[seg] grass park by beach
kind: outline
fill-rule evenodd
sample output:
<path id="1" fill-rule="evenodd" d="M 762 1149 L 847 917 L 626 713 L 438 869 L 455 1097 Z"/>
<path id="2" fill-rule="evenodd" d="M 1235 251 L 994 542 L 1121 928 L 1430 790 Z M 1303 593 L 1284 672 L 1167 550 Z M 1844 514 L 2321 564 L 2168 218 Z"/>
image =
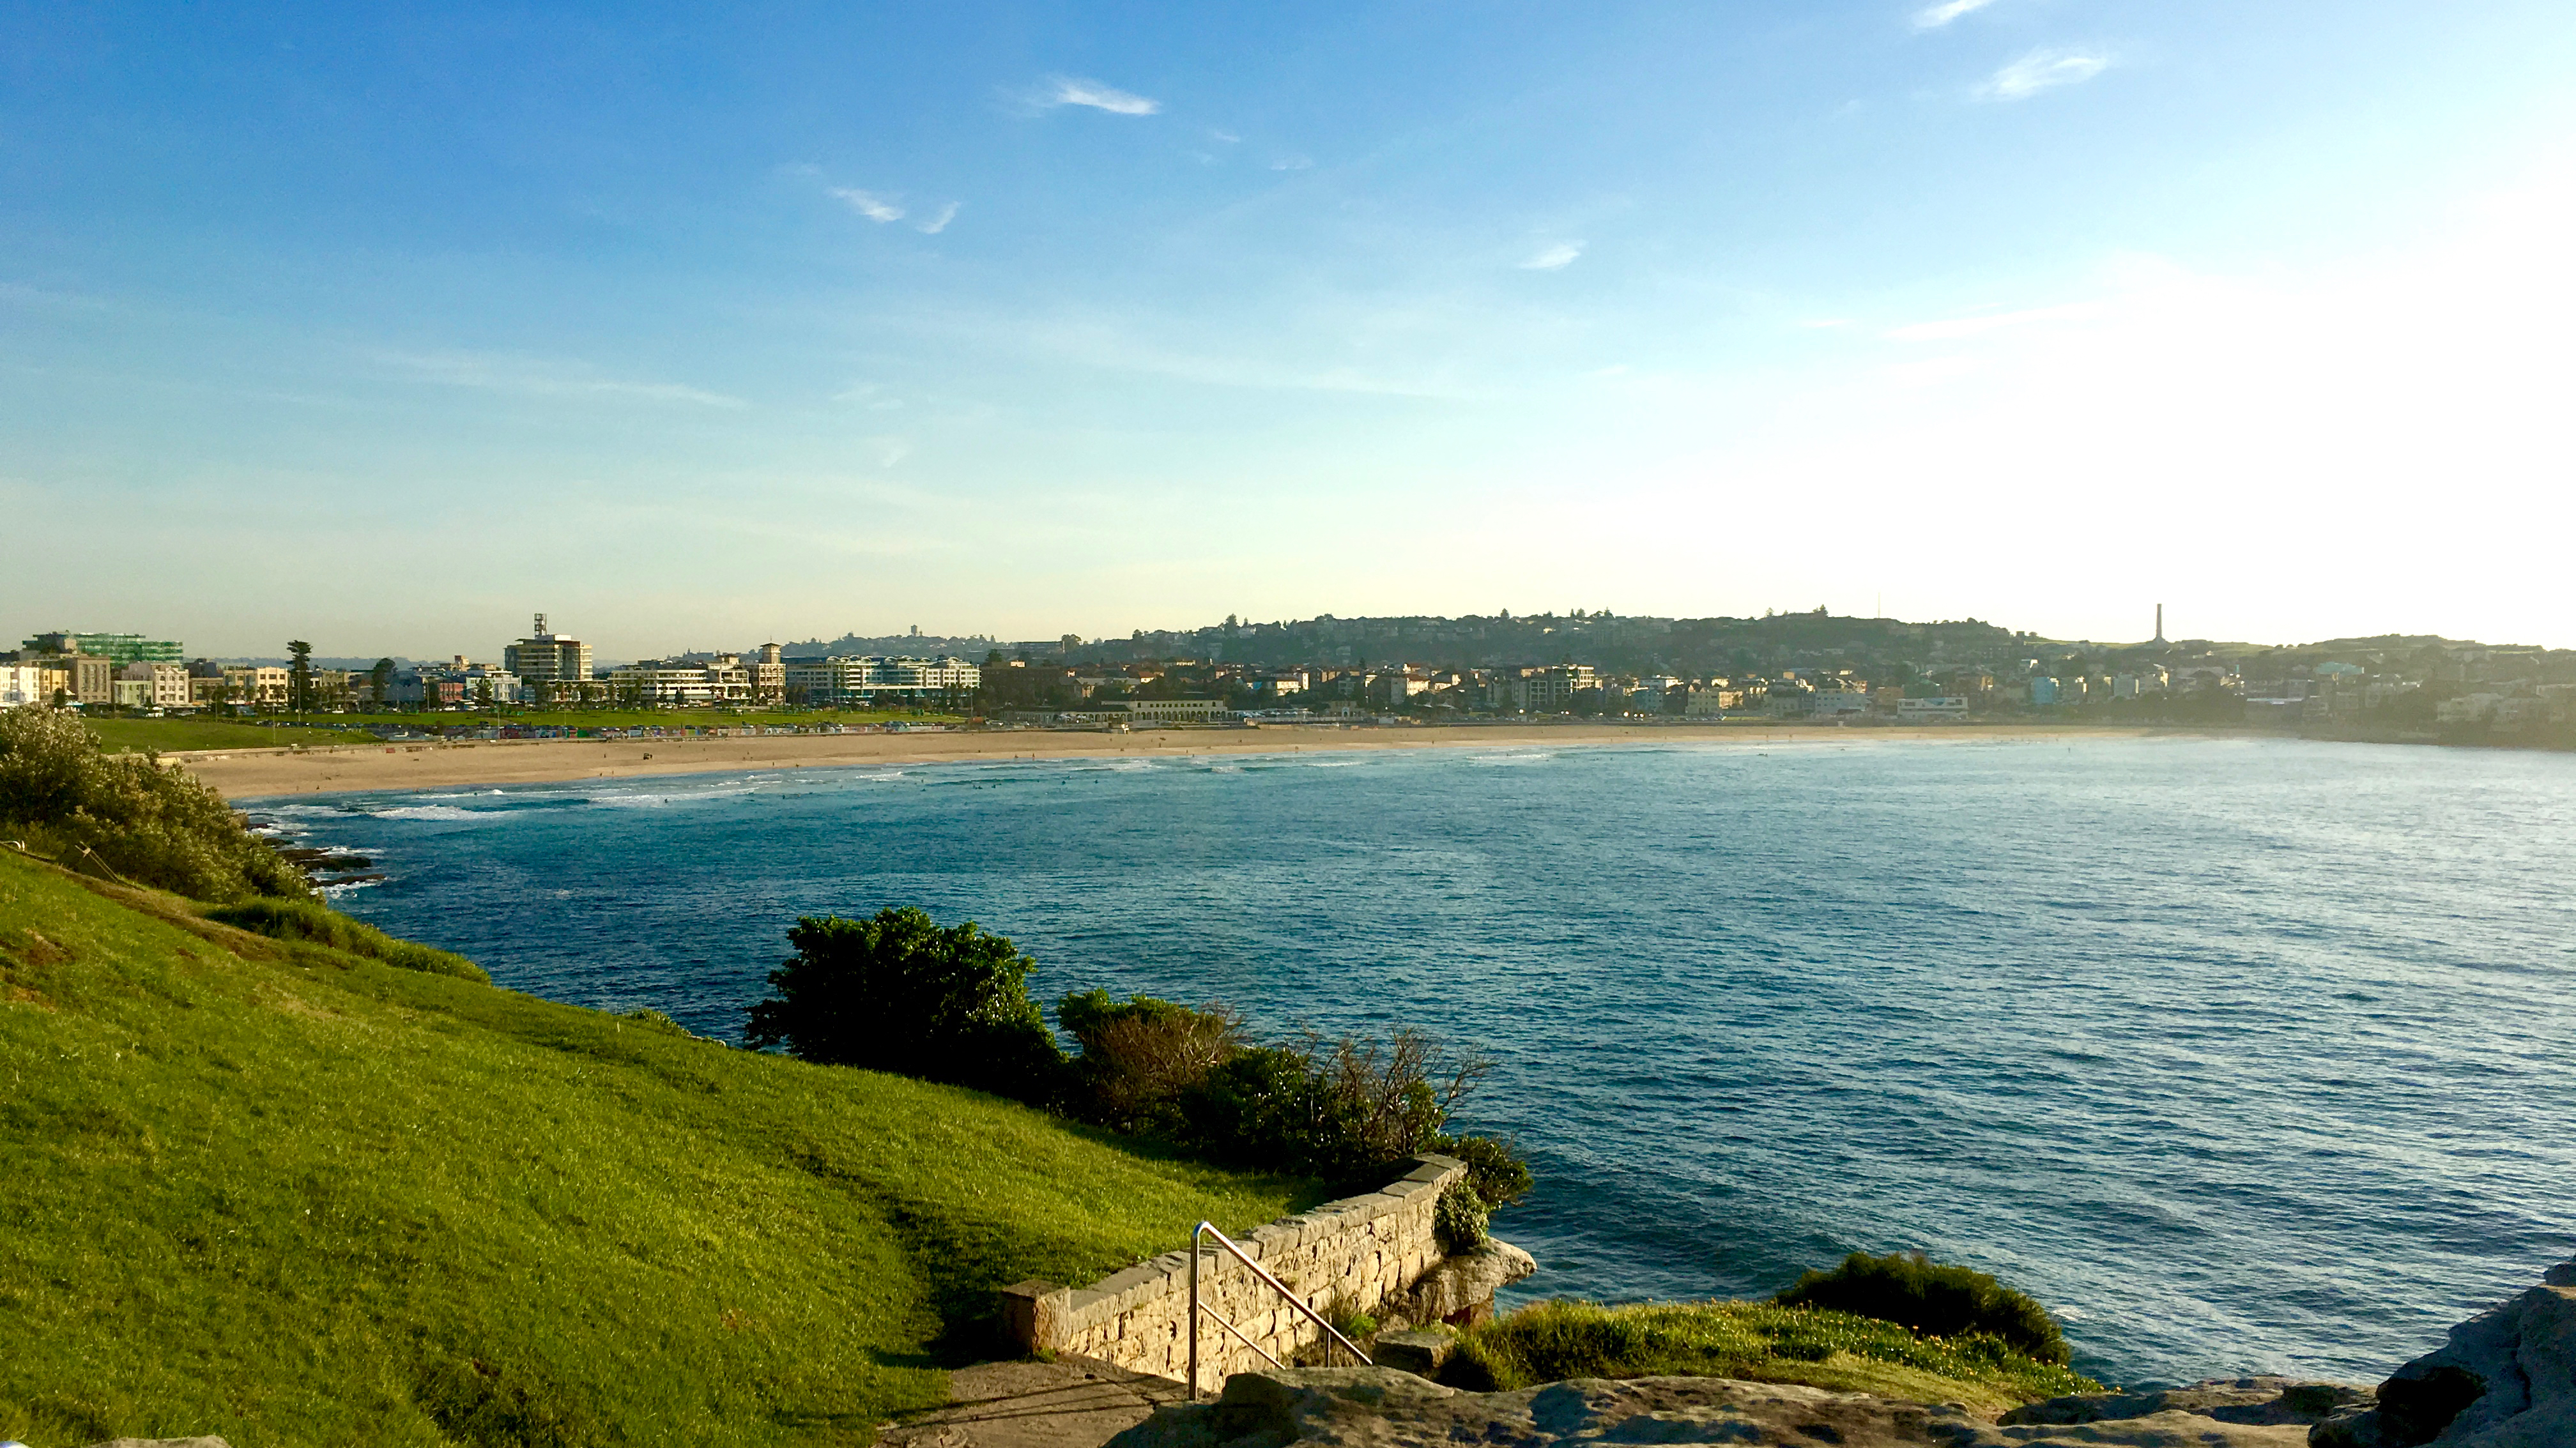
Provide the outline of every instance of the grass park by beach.
<path id="1" fill-rule="evenodd" d="M 253 719 L 206 716 L 133 717 L 101 716 L 84 720 L 110 751 L 192 752 L 205 750 L 316 747 L 378 743 L 377 729 L 420 732 L 525 728 L 592 730 L 683 729 L 811 729 L 832 724 L 844 727 L 957 723 L 959 716 L 903 711 L 569 709 L 565 710 L 281 715 Z"/>

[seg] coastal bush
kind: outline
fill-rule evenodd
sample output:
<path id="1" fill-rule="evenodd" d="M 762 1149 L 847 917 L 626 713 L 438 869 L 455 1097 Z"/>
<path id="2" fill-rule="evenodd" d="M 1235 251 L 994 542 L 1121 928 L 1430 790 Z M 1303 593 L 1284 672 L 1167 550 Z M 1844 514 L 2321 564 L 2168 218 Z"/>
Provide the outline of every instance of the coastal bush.
<path id="1" fill-rule="evenodd" d="M 1525 1195 L 1534 1184 L 1531 1169 L 1512 1143 L 1486 1136 L 1440 1136 L 1434 1137 L 1428 1149 L 1460 1159 L 1468 1167 L 1470 1183 L 1488 1211 L 1498 1210 Z"/>
<path id="2" fill-rule="evenodd" d="M 301 873 L 255 835 L 212 788 L 148 755 L 107 754 L 80 718 L 52 708 L 27 707 L 0 712 L 0 837 L 20 840 L 29 850 L 70 864 L 89 857 L 124 879 L 206 901 L 258 897 L 303 898 L 310 890 Z"/>
<path id="3" fill-rule="evenodd" d="M 1890 1321 L 1919 1334 L 1944 1338 L 1984 1334 L 2040 1362 L 2064 1365 L 2070 1354 L 2059 1326 L 2038 1301 L 1972 1268 L 1935 1263 L 1918 1251 L 1876 1257 L 1854 1252 L 1834 1269 L 1809 1271 L 1772 1299 L 1781 1305 L 1813 1307 Z"/>
<path id="4" fill-rule="evenodd" d="M 1923 1401 L 1960 1401 L 1990 1409 L 2067 1393 L 2099 1391 L 2101 1385 L 2060 1365 L 2038 1360 L 1984 1334 L 1948 1339 L 1920 1337 L 1891 1322 L 1840 1312 L 1743 1301 L 1612 1306 L 1552 1300 L 1532 1305 L 1467 1332 L 1439 1376 L 1443 1383 L 1474 1391 L 1508 1390 L 1579 1377 L 1720 1376 L 1880 1393 Z"/>
<path id="5" fill-rule="evenodd" d="M 1169 1135 L 1176 1129 L 1179 1098 L 1243 1047 L 1243 1017 L 1221 1004 L 1195 1008 L 1143 995 L 1119 1003 L 1105 990 L 1097 988 L 1064 996 L 1056 1008 L 1059 1024 L 1080 1043 L 1081 1051 L 1072 1066 L 1067 1103 L 1069 1112 L 1119 1129 Z"/>
<path id="6" fill-rule="evenodd" d="M 398 968 L 455 977 L 489 984 L 489 975 L 467 957 L 392 936 L 312 900 L 256 899 L 207 910 L 206 918 L 272 938 L 310 942 L 379 960 Z"/>
<path id="7" fill-rule="evenodd" d="M 1026 988 L 1036 964 L 1007 938 L 991 935 L 971 921 L 943 929 L 924 910 L 889 907 L 866 921 L 833 916 L 801 918 L 788 935 L 797 953 L 768 975 L 778 994 L 751 1007 L 747 1043 L 757 1050 L 783 1044 L 791 1055 L 816 1063 L 848 1065 L 970 1087 L 1022 1100 L 1045 1101 L 1058 1096 L 1067 1063 Z"/>
<path id="8" fill-rule="evenodd" d="M 1490 1211 L 1471 1181 L 1461 1180 L 1445 1188 L 1435 1204 L 1434 1223 L 1435 1235 L 1446 1252 L 1453 1254 L 1473 1251 L 1484 1246 L 1488 1240 Z"/>
<path id="9" fill-rule="evenodd" d="M 1176 1102 L 1179 1144 L 1214 1160 L 1315 1175 L 1343 1188 L 1377 1185 L 1413 1154 L 1436 1148 L 1449 1114 L 1491 1068 L 1491 1062 L 1451 1051 L 1424 1031 L 1399 1027 L 1383 1040 L 1350 1036 L 1329 1042 L 1311 1033 L 1280 1046 L 1244 1048 L 1211 1070 Z"/>

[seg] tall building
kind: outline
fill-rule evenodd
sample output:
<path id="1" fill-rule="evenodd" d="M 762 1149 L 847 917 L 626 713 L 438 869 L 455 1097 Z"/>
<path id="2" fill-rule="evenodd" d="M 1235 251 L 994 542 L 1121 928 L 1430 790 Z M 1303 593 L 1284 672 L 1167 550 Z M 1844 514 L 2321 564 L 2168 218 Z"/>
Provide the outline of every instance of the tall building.
<path id="1" fill-rule="evenodd" d="M 773 642 L 763 645 L 758 652 L 757 662 L 744 665 L 751 677 L 751 696 L 754 702 L 765 705 L 781 703 L 785 698 L 785 666 L 780 645 Z"/>
<path id="2" fill-rule="evenodd" d="M 57 631 L 37 635 L 24 641 L 21 647 L 26 653 L 63 656 L 84 655 L 106 659 L 117 665 L 140 663 L 181 663 L 184 659 L 182 643 L 172 640 L 150 640 L 136 634 Z"/>
<path id="3" fill-rule="evenodd" d="M 577 639 L 557 635 L 550 631 L 546 614 L 535 614 L 532 636 L 505 646 L 503 668 L 541 698 L 565 685 L 587 685 L 593 672 L 591 647 Z"/>

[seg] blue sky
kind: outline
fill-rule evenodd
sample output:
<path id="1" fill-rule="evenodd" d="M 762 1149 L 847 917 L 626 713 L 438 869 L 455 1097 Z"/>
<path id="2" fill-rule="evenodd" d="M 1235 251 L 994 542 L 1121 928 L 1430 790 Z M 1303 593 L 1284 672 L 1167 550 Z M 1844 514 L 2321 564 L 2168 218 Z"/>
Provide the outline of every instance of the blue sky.
<path id="1" fill-rule="evenodd" d="M 2137 637 L 2158 600 L 2184 633 L 2277 640 L 2404 628 L 2576 644 L 2564 573 L 2576 207 L 2576 9 L 2564 3 L 1939 3 L 1185 6 L 0 6 L 0 511 L 26 527 L 0 575 L 0 629 L 137 628 L 217 651 L 491 653 L 537 608 L 616 655 L 910 626 L 1031 638 L 1250 617 L 1587 608 L 1692 615 L 1797 607 L 1995 620 L 2069 636 Z"/>

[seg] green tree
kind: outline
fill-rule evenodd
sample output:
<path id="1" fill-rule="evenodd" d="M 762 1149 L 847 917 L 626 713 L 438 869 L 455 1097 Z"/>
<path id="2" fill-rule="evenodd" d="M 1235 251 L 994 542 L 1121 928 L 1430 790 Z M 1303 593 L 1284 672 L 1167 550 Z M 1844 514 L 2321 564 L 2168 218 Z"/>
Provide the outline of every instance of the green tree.
<path id="1" fill-rule="evenodd" d="M 291 659 L 289 701 L 290 712 L 300 715 L 312 712 L 314 691 L 310 658 L 312 647 L 309 642 L 294 639 L 288 643 Z"/>
<path id="2" fill-rule="evenodd" d="M 941 929 L 927 912 L 909 907 L 885 909 L 869 920 L 805 916 L 787 934 L 797 953 L 768 976 L 778 994 L 751 1007 L 747 1042 L 758 1050 L 780 1045 L 804 1060 L 854 1066 L 956 1084 L 1035 1102 L 1055 1095 L 1064 1067 L 1063 1056 L 1026 987 L 1036 964 L 1007 938 L 987 933 L 971 921 Z"/>
<path id="3" fill-rule="evenodd" d="M 380 709 L 385 706 L 395 672 L 395 666 L 392 658 L 386 657 L 378 660 L 370 670 L 370 682 L 375 706 Z"/>

